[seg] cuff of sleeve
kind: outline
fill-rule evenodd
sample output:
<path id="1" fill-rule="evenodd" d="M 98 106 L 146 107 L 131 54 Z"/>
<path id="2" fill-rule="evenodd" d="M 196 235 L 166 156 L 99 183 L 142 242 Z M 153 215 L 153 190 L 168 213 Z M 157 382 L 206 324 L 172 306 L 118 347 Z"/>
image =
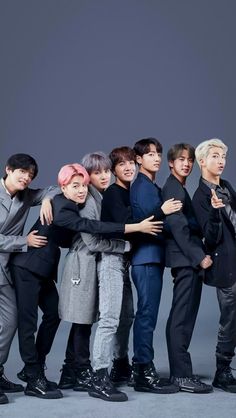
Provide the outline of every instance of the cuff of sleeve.
<path id="1" fill-rule="evenodd" d="M 125 245 L 124 252 L 129 252 L 131 249 L 131 243 L 129 241 L 125 241 Z"/>
<path id="2" fill-rule="evenodd" d="M 17 246 L 11 251 L 14 252 L 26 252 L 28 251 L 27 238 L 28 237 L 18 237 L 17 244 Z"/>

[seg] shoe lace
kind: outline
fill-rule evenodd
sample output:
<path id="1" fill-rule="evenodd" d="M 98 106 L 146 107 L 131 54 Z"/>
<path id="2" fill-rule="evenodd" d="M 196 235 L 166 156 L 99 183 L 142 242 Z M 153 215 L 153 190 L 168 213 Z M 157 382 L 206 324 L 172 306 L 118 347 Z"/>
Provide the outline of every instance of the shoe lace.
<path id="1" fill-rule="evenodd" d="M 223 372 L 229 380 L 234 381 L 235 379 L 232 373 L 232 369 L 233 370 L 235 371 L 236 369 L 231 367 L 232 366 L 226 366 L 223 370 Z"/>
<path id="2" fill-rule="evenodd" d="M 204 387 L 207 385 L 199 379 L 198 376 L 194 375 L 193 377 L 188 380 L 192 380 L 193 382 L 198 384 L 199 386 Z"/>

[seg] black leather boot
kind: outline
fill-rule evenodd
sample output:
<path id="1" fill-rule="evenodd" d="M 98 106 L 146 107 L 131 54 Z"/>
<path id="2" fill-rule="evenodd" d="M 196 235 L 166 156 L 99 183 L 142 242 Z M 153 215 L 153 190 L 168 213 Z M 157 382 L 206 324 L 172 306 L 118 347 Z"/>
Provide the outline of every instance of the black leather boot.
<path id="1" fill-rule="evenodd" d="M 5 404 L 9 402 L 8 398 L 7 397 L 3 392 L 4 391 L 0 390 L 0 404 Z"/>
<path id="2" fill-rule="evenodd" d="M 128 355 L 124 358 L 114 359 L 112 369 L 111 367 L 110 378 L 111 382 L 115 385 L 119 385 L 126 384 L 129 382 L 131 375 L 132 371 L 132 367 L 129 363 Z"/>
<path id="3" fill-rule="evenodd" d="M 83 368 L 77 368 L 76 371 L 76 380 L 73 389 L 75 391 L 89 391 L 87 390 L 91 389 L 92 385 L 93 372 L 91 367 L 87 367 Z"/>
<path id="4" fill-rule="evenodd" d="M 217 358 L 217 368 L 213 382 L 213 386 L 222 390 L 232 393 L 236 393 L 236 380 L 232 374 L 232 370 L 230 366 L 231 361 L 229 361 L 222 359 Z"/>
<path id="5" fill-rule="evenodd" d="M 16 384 L 10 381 L 4 374 L 4 369 L 2 365 L 0 368 L 0 389 L 4 394 L 4 392 L 8 393 L 21 392 L 25 389 L 24 388 L 21 384 Z M 2 403 L 6 403 L 8 402 L 4 402 Z"/>
<path id="6" fill-rule="evenodd" d="M 96 371 L 93 376 L 91 389 L 88 390 L 88 394 L 93 397 L 99 398 L 106 401 L 117 402 L 127 401 L 128 399 L 127 395 L 123 392 L 117 390 L 110 380 L 107 368 L 103 368 Z"/>
<path id="7" fill-rule="evenodd" d="M 28 381 L 30 377 L 30 374 L 27 373 L 25 365 L 21 371 L 17 373 L 17 377 L 21 380 L 25 382 L 29 382 Z M 47 384 L 49 388 L 56 389 L 58 386 L 56 382 L 50 381 L 46 378 L 44 371 L 45 367 L 45 365 L 40 365 L 40 368 L 46 380 Z"/>
<path id="8" fill-rule="evenodd" d="M 25 395 L 37 397 L 43 399 L 59 399 L 63 397 L 63 396 L 60 390 L 56 388 L 52 388 L 48 386 L 47 380 L 42 372 L 39 373 L 39 374 L 28 377 L 27 385 L 25 389 Z"/>
<path id="9" fill-rule="evenodd" d="M 74 364 L 64 364 L 62 367 L 61 371 L 61 375 L 60 380 L 58 386 L 61 389 L 73 389 L 76 382 L 76 376 L 75 371 Z"/>
<path id="10" fill-rule="evenodd" d="M 153 361 L 146 364 L 134 363 L 134 390 L 137 391 L 154 393 L 161 394 L 166 394 L 177 393 L 180 389 L 175 385 L 170 383 L 170 381 L 166 379 L 161 379 L 157 373 Z"/>

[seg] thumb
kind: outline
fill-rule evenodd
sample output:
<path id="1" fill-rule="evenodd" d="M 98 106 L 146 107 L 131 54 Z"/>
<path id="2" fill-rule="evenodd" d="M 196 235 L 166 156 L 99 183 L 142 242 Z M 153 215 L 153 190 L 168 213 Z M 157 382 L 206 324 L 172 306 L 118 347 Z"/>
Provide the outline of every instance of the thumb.
<path id="1" fill-rule="evenodd" d="M 214 189 L 211 189 L 212 196 L 213 198 L 217 198 L 217 197 L 216 193 Z"/>
<path id="2" fill-rule="evenodd" d="M 144 220 L 149 221 L 153 219 L 154 217 L 154 215 L 152 215 Z"/>

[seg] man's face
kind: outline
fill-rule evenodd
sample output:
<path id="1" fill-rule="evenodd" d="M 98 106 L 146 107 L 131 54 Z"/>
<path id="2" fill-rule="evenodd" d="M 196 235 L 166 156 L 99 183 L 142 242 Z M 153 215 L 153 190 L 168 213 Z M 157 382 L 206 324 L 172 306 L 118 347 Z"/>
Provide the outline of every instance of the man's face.
<path id="1" fill-rule="evenodd" d="M 66 185 L 61 187 L 61 189 L 63 193 L 66 198 L 75 202 L 76 203 L 81 204 L 85 202 L 87 196 L 88 188 L 86 184 L 84 182 L 84 177 L 80 175 L 77 175 L 73 176 L 70 183 Z"/>
<path id="2" fill-rule="evenodd" d="M 226 154 L 224 150 L 222 148 L 218 147 L 211 147 L 207 156 L 208 157 L 204 157 L 200 162 L 202 170 L 202 174 L 206 176 L 219 177 L 222 173 L 225 167 L 226 161 Z"/>
<path id="3" fill-rule="evenodd" d="M 188 177 L 192 170 L 194 162 L 192 158 L 189 156 L 189 152 L 187 150 L 183 150 L 179 156 L 173 161 L 168 162 L 171 169 L 171 173 L 180 181 L 183 182 Z"/>
<path id="4" fill-rule="evenodd" d="M 6 166 L 6 170 L 7 176 L 5 180 L 5 184 L 10 193 L 13 194 L 19 191 L 21 191 L 27 188 L 33 179 L 34 177 L 34 171 L 31 169 L 24 169 L 20 168 L 16 169 L 13 170 Z"/>
<path id="5" fill-rule="evenodd" d="M 109 186 L 111 177 L 111 170 L 109 169 L 103 169 L 101 170 L 95 170 L 91 172 L 90 177 L 90 183 L 100 192 L 101 192 L 105 191 L 108 186 Z"/>
<path id="6" fill-rule="evenodd" d="M 137 156 L 137 161 L 140 166 L 141 169 L 142 167 L 142 172 L 149 174 L 154 174 L 158 171 L 159 171 L 162 158 L 162 155 L 159 151 L 158 153 L 156 147 L 154 144 L 150 144 L 149 148 L 149 152 L 145 154 L 141 157 L 142 156 Z"/>
<path id="7" fill-rule="evenodd" d="M 136 170 L 135 161 L 133 160 L 123 160 L 125 161 L 120 161 L 115 167 L 114 171 L 114 175 L 115 175 L 117 180 L 123 184 L 131 183 L 135 175 Z"/>

